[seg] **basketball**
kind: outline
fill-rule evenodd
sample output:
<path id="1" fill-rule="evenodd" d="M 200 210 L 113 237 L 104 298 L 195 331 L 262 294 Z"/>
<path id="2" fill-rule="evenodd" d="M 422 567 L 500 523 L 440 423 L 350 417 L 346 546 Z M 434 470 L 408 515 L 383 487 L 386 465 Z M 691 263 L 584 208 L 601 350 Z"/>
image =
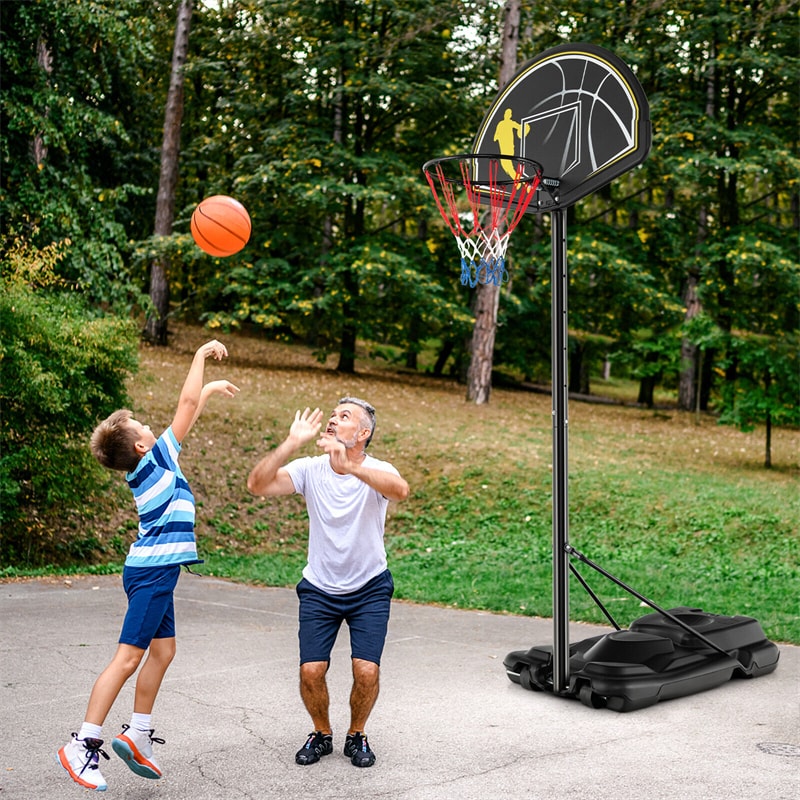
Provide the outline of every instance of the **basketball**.
<path id="1" fill-rule="evenodd" d="M 190 227 L 192 236 L 197 245 L 210 256 L 226 257 L 241 251 L 248 242 L 251 231 L 251 222 L 248 212 L 240 202 L 231 197 L 223 195 L 214 195 L 201 201 L 192 214 Z"/>

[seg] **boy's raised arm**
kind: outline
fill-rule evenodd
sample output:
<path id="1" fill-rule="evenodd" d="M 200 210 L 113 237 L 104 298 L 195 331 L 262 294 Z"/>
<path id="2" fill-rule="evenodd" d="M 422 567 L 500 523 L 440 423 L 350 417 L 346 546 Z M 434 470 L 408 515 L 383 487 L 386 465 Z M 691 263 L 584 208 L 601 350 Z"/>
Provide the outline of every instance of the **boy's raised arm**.
<path id="1" fill-rule="evenodd" d="M 212 381 L 204 387 L 203 382 L 205 360 L 210 357 L 220 360 L 228 355 L 226 347 L 216 339 L 201 346 L 196 352 L 181 391 L 175 415 L 171 427 L 178 442 L 182 442 L 201 413 L 209 397 L 216 393 L 231 397 L 240 390 L 228 381 Z"/>

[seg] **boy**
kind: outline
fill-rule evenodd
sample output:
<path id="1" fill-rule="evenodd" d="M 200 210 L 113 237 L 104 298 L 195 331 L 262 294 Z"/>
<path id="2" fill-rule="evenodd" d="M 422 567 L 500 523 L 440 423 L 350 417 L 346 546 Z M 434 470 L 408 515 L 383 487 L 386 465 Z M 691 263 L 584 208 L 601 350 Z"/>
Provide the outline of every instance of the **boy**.
<path id="1" fill-rule="evenodd" d="M 162 679 L 175 654 L 175 635 L 173 594 L 182 566 L 198 563 L 194 533 L 195 500 L 177 462 L 182 442 L 214 393 L 231 398 L 240 390 L 226 379 L 203 384 L 204 362 L 209 356 L 219 360 L 228 355 L 226 347 L 215 339 L 198 348 L 181 391 L 175 416 L 169 428 L 157 440 L 148 426 L 133 419 L 130 410 L 119 410 L 98 425 L 91 438 L 92 455 L 106 468 L 125 472 L 139 513 L 139 533 L 124 563 L 123 584 L 129 602 L 115 656 L 94 683 L 82 727 L 58 753 L 56 758 L 76 783 L 101 792 L 108 787 L 99 769 L 99 757 L 110 758 L 102 748 L 101 728 L 124 683 L 136 670 L 149 647 L 149 652 L 136 681 L 132 720 L 112 742 L 112 748 L 138 776 L 155 779 L 163 774 L 152 756 L 152 742 L 164 743 L 153 736 L 151 713 Z"/>

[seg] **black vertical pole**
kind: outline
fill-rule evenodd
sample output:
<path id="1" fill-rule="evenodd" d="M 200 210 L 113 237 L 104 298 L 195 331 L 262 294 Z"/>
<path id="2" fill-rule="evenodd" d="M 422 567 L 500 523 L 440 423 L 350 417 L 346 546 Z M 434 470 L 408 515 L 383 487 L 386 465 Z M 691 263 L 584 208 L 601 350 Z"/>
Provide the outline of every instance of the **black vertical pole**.
<path id="1" fill-rule="evenodd" d="M 569 580 L 567 545 L 569 541 L 568 490 L 568 374 L 567 370 L 568 340 L 567 298 L 568 294 L 567 261 L 567 209 L 558 209 L 551 212 L 552 266 L 552 392 L 553 434 L 553 480 L 552 485 L 553 507 L 552 529 L 553 535 L 553 618 L 554 630 L 553 653 L 553 690 L 555 694 L 567 692 L 569 679 Z"/>

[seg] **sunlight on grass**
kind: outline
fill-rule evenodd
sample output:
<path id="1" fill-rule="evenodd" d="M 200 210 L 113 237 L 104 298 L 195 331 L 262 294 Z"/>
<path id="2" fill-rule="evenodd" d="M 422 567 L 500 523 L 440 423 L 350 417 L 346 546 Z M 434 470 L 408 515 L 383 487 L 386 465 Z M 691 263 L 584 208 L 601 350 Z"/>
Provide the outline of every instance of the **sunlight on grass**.
<path id="1" fill-rule="evenodd" d="M 386 542 L 398 599 L 543 617 L 552 615 L 551 464 L 552 417 L 550 396 L 505 388 L 494 390 L 489 405 L 466 404 L 462 385 L 424 375 L 392 372 L 383 359 L 378 362 L 359 357 L 357 375 L 344 375 L 317 363 L 309 350 L 238 335 L 221 337 L 230 350 L 229 362 L 208 364 L 207 380 L 226 377 L 241 387 L 241 394 L 231 402 L 213 400 L 186 441 L 181 463 L 198 500 L 198 536 L 207 574 L 269 585 L 294 586 L 305 562 L 306 516 L 300 498 L 253 498 L 244 486 L 254 462 L 284 438 L 296 409 L 319 406 L 327 412 L 345 393 L 365 397 L 377 407 L 378 429 L 370 452 L 394 463 L 410 483 L 411 495 L 405 503 L 390 505 Z M 714 613 L 756 617 L 772 640 L 800 643 L 800 502 L 798 462 L 800 431 L 773 430 L 773 470 L 763 469 L 763 430 L 748 435 L 720 425 L 709 415 L 570 402 L 570 542 L 593 561 L 663 607 L 690 605 Z M 135 414 L 156 429 L 168 425 L 192 352 L 209 335 L 200 329 L 176 326 L 169 350 L 143 349 L 143 374 L 132 387 Z M 638 601 L 598 575 L 584 576 L 623 626 L 647 612 Z M 605 618 L 574 579 L 569 598 L 572 619 L 605 623 Z M 106 531 L 98 520 L 95 535 L 106 543 L 119 536 L 120 518 Z M 618 388 L 629 399 L 631 385 Z"/>

